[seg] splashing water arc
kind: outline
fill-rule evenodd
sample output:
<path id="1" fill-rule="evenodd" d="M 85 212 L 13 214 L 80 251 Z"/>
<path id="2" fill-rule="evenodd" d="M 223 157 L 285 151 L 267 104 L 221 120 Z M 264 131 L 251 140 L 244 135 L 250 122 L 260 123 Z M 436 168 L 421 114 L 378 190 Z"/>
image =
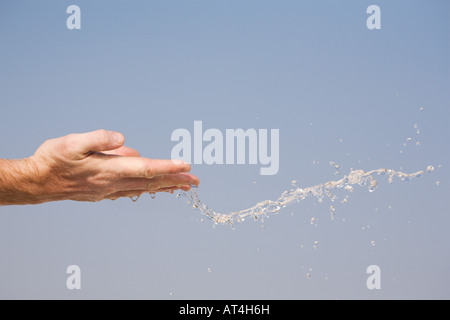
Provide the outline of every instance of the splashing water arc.
<path id="1" fill-rule="evenodd" d="M 374 177 L 375 175 L 382 176 L 387 176 L 389 183 L 392 183 L 394 178 L 404 181 L 419 177 L 425 172 L 419 171 L 409 174 L 389 169 L 378 169 L 369 171 L 359 170 L 353 170 L 341 179 L 327 182 L 310 187 L 305 188 L 297 187 L 299 188 L 284 191 L 277 200 L 266 200 L 259 202 L 251 208 L 224 214 L 214 211 L 200 200 L 196 191 L 192 190 L 185 192 L 178 193 L 176 197 L 183 197 L 187 199 L 187 203 L 197 211 L 214 221 L 217 224 L 229 224 L 233 225 L 236 222 L 243 222 L 245 218 L 250 216 L 256 218 L 275 213 L 293 203 L 302 201 L 309 197 L 314 197 L 321 201 L 326 197 L 333 201 L 337 200 L 337 196 L 332 193 L 331 190 L 343 188 L 345 191 L 352 192 L 355 185 L 365 186 L 368 185 L 369 191 L 372 192 L 377 188 L 377 182 Z M 434 171 L 434 166 L 427 166 L 426 172 Z"/>

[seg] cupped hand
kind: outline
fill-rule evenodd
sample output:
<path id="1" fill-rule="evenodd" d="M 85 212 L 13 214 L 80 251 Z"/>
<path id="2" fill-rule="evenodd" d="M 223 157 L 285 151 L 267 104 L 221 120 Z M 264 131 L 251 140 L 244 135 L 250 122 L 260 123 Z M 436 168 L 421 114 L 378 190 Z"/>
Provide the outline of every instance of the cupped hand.
<path id="1" fill-rule="evenodd" d="M 114 200 L 121 197 L 130 197 L 139 196 L 145 193 L 170 192 L 179 189 L 187 191 L 194 185 L 199 185 L 199 178 L 189 173 L 191 165 L 179 160 L 157 160 L 140 157 L 139 153 L 134 149 L 124 146 L 124 136 L 116 132 L 101 130 L 91 132 L 82 134 L 73 134 L 60 138 L 49 140 L 42 144 L 33 156 L 28 159 L 29 165 L 34 172 L 31 192 L 35 198 L 33 202 L 39 203 L 62 200 L 89 201 L 94 202 L 109 199 Z"/>

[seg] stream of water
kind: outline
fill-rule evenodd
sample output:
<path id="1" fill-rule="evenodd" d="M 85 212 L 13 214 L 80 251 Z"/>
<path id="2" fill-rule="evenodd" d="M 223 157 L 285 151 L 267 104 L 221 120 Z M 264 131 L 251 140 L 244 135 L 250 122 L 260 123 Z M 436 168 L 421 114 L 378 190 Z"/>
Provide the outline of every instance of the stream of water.
<path id="1" fill-rule="evenodd" d="M 182 197 L 186 199 L 188 204 L 196 210 L 213 221 L 217 224 L 232 224 L 242 222 L 249 217 L 258 218 L 277 213 L 282 209 L 293 203 L 300 202 L 309 197 L 317 198 L 321 203 L 325 197 L 329 199 L 333 202 L 338 198 L 332 191 L 336 189 L 342 189 L 348 192 L 353 192 L 355 186 L 367 186 L 369 191 L 372 192 L 377 188 L 377 180 L 374 178 L 378 176 L 386 176 L 390 184 L 396 179 L 404 181 L 419 177 L 426 172 L 434 171 L 434 166 L 429 166 L 424 170 L 411 173 L 406 173 L 390 169 L 378 169 L 369 171 L 359 170 L 351 170 L 349 174 L 338 180 L 333 180 L 309 187 L 300 187 L 284 191 L 278 199 L 274 200 L 265 200 L 257 203 L 252 207 L 238 211 L 227 213 L 216 212 L 200 200 L 198 193 L 195 188 L 187 192 L 181 192 L 177 194 L 178 199 Z M 331 206 L 332 213 L 334 213 L 334 206 Z"/>

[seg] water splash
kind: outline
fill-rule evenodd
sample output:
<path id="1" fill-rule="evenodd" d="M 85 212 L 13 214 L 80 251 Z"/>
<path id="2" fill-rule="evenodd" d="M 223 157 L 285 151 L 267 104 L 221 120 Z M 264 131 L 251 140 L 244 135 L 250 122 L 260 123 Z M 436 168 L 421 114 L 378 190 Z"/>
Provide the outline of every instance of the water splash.
<path id="1" fill-rule="evenodd" d="M 331 192 L 335 189 L 342 189 L 348 192 L 353 192 L 355 185 L 368 186 L 369 191 L 372 192 L 377 188 L 377 182 L 373 176 L 387 176 L 389 183 L 392 183 L 394 178 L 404 181 L 408 181 L 413 178 L 420 177 L 425 172 L 433 172 L 434 166 L 428 166 L 426 170 L 408 174 L 403 172 L 389 169 L 380 169 L 368 171 L 360 170 L 351 170 L 349 174 L 338 180 L 330 181 L 310 187 L 293 189 L 284 191 L 278 199 L 274 200 L 265 200 L 258 203 L 252 207 L 243 210 L 227 213 L 222 213 L 216 212 L 200 200 L 197 192 L 193 189 L 187 192 L 182 192 L 177 194 L 178 198 L 182 197 L 186 198 L 188 205 L 192 206 L 194 209 L 218 224 L 232 224 L 242 222 L 249 217 L 256 219 L 273 214 L 277 214 L 281 209 L 286 207 L 291 204 L 302 201 L 309 197 L 317 198 L 320 203 L 326 197 L 333 203 L 338 197 Z"/>

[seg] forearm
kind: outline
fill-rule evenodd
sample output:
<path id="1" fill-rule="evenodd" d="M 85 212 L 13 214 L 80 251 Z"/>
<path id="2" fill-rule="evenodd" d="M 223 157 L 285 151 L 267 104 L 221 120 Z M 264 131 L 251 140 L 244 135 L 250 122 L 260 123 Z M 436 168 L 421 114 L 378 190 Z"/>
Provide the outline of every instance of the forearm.
<path id="1" fill-rule="evenodd" d="M 33 165 L 29 159 L 13 160 L 8 160 L 0 159 L 0 206 L 7 205 L 16 205 L 35 204 L 43 202 L 38 195 L 39 186 L 38 185 L 37 176 L 34 171 Z"/>

